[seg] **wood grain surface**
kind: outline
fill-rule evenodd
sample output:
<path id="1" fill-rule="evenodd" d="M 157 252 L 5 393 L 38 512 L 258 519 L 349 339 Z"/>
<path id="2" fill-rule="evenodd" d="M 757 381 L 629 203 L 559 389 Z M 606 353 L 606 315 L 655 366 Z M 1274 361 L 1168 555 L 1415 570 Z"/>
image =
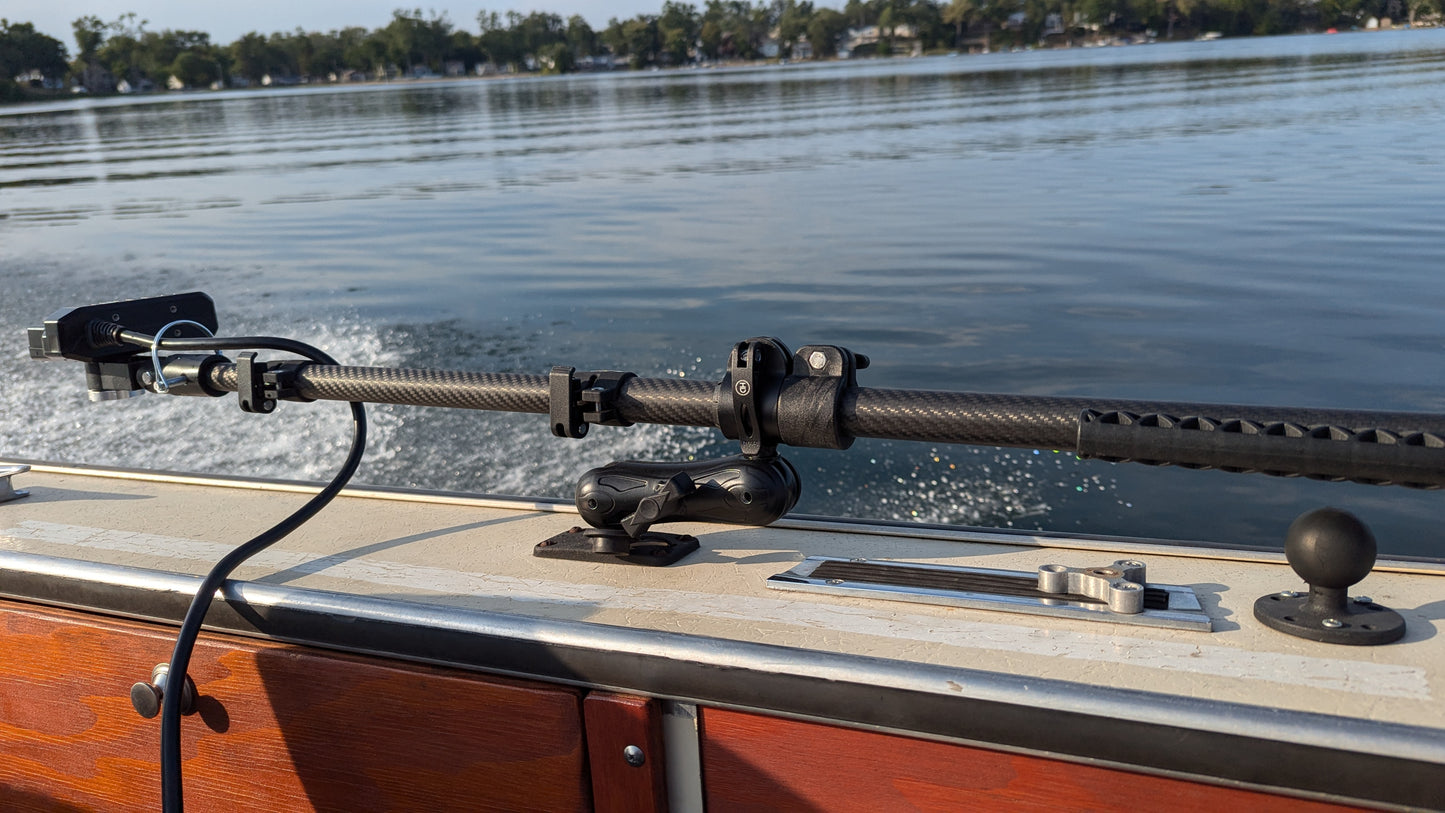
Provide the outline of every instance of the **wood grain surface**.
<path id="1" fill-rule="evenodd" d="M 1256 792 L 1043 758 L 745 713 L 709 708 L 701 710 L 703 780 L 708 811 L 949 811 L 1130 811 L 1228 811 L 1312 813 L 1355 809 Z"/>
<path id="2" fill-rule="evenodd" d="M 194 811 L 583 810 L 591 805 L 578 690 L 207 633 L 198 642 L 190 671 L 201 694 L 197 712 L 182 721 L 186 806 Z M 159 807 L 159 719 L 143 719 L 130 707 L 129 687 L 169 657 L 175 629 L 0 600 L 0 811 L 152 811 Z"/>
<path id="3" fill-rule="evenodd" d="M 661 703 L 655 699 L 595 691 L 588 694 L 584 702 L 584 716 L 591 772 L 594 804 L 597 813 L 661 813 L 668 809 Z M 641 766 L 629 765 L 624 756 L 624 749 L 633 744 L 642 750 L 645 759 Z"/>

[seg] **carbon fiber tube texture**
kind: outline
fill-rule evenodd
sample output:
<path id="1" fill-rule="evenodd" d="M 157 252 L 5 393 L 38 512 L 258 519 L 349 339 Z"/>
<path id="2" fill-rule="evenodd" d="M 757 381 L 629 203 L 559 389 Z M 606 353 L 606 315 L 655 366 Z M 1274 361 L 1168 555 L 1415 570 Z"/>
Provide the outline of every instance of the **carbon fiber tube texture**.
<path id="1" fill-rule="evenodd" d="M 306 398 L 542 414 L 549 413 L 549 377 L 540 375 L 433 370 L 335 366 L 307 364 L 297 372 L 297 393 Z M 634 379 L 627 381 L 618 405 L 622 416 L 630 422 L 709 427 L 716 423 L 716 383 L 675 379 Z M 209 384 L 218 390 L 235 391 L 238 385 L 235 364 L 219 364 L 212 370 Z"/>
<path id="2" fill-rule="evenodd" d="M 850 436 L 931 442 L 1076 450 L 1080 415 L 1086 408 L 1104 412 L 1165 413 L 1179 417 L 1206 416 L 1222 420 L 1238 419 L 1264 423 L 1286 422 L 1347 427 L 1355 431 L 1381 429 L 1404 435 L 1414 432 L 1440 433 L 1445 430 L 1445 416 L 1423 413 L 1312 409 L 1175 402 L 1146 402 L 1088 398 L 860 388 L 845 394 L 842 409 L 843 430 Z"/>
<path id="3" fill-rule="evenodd" d="M 544 413 L 548 412 L 548 379 L 541 375 L 486 373 L 433 370 L 336 366 L 311 364 L 302 366 L 296 377 L 297 392 L 307 399 L 353 401 L 513 412 Z M 237 377 L 234 365 L 218 365 L 212 373 L 212 386 L 233 392 L 237 387 Z"/>
<path id="4" fill-rule="evenodd" d="M 1178 417 L 1205 416 L 1218 420 L 1246 420 L 1263 424 L 1280 422 L 1344 427 L 1354 431 L 1384 430 L 1404 435 L 1421 431 L 1445 436 L 1445 416 L 1423 413 L 1315 409 L 936 391 L 855 388 L 844 395 L 839 422 L 847 436 L 928 442 L 1077 450 L 1080 414 L 1087 408 L 1102 412 L 1164 413 Z M 297 390 L 305 398 L 547 414 L 549 410 L 549 383 L 544 375 L 337 366 L 306 364 L 297 373 Z M 630 422 L 706 427 L 717 424 L 717 383 L 697 380 L 633 378 L 626 383 L 617 405 L 621 416 Z M 211 371 L 211 386 L 233 392 L 238 385 L 234 364 L 219 364 Z"/>

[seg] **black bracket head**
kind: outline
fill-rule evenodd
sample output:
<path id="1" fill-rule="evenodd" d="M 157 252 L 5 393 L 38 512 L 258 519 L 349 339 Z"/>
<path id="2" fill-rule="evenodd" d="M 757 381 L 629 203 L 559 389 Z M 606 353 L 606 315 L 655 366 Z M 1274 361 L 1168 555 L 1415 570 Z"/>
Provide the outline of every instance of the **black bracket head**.
<path id="1" fill-rule="evenodd" d="M 213 334 L 219 328 L 214 303 L 208 295 L 198 292 L 99 304 L 59 310 L 47 317 L 42 326 L 27 329 L 31 359 L 40 360 L 62 358 L 90 362 L 116 361 L 144 352 L 143 348 L 132 345 L 107 342 L 97 335 L 94 326 L 107 323 L 152 336 L 171 323 L 183 320 L 199 323 Z M 193 325 L 178 325 L 167 331 L 167 338 L 196 337 L 207 335 Z"/>

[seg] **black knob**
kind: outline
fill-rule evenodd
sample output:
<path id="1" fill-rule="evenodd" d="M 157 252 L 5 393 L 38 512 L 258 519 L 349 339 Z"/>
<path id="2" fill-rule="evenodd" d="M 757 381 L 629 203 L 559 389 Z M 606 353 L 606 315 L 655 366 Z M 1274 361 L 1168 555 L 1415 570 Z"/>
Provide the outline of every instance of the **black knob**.
<path id="1" fill-rule="evenodd" d="M 1306 513 L 1295 520 L 1288 529 L 1284 547 L 1286 557 L 1293 570 L 1311 586 L 1339 589 L 1347 588 L 1364 579 L 1375 565 L 1378 544 L 1369 529 L 1352 514 L 1335 508 L 1323 508 Z"/>
<path id="2" fill-rule="evenodd" d="M 1347 590 L 1369 574 L 1376 560 L 1377 543 L 1369 529 L 1352 514 L 1333 508 L 1322 508 L 1302 515 L 1293 522 L 1287 532 L 1284 547 L 1286 558 L 1292 569 L 1310 585 L 1307 594 L 1286 590 L 1260 597 L 1255 603 L 1254 614 L 1257 620 L 1269 627 L 1291 635 L 1325 643 L 1356 645 L 1372 645 L 1389 643 L 1402 637 L 1406 630 L 1405 620 L 1398 613 L 1363 597 L 1350 598 Z"/>

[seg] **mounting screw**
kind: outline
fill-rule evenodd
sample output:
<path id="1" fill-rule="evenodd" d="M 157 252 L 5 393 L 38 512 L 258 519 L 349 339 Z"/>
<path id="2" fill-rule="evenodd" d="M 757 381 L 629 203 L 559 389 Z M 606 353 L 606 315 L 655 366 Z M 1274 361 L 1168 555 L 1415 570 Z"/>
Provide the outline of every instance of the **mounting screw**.
<path id="1" fill-rule="evenodd" d="M 734 389 L 738 395 L 746 397 L 750 392 L 751 388 L 749 382 L 745 380 L 741 380 L 736 383 Z"/>
<path id="2" fill-rule="evenodd" d="M 1371 597 L 1362 595 L 1353 597 L 1352 602 L 1359 604 L 1368 604 L 1373 603 L 1373 599 Z"/>
<path id="3" fill-rule="evenodd" d="M 635 745 L 629 745 L 624 748 L 623 755 L 628 765 L 634 767 L 641 767 L 645 762 L 645 755 L 642 749 Z"/>
<path id="4" fill-rule="evenodd" d="M 809 357 L 809 364 L 814 369 L 820 370 L 824 368 L 827 362 L 827 356 L 821 351 L 813 351 Z"/>
<path id="5" fill-rule="evenodd" d="M 1338 629 L 1344 626 L 1342 622 L 1333 618 L 1328 618 L 1321 621 L 1322 626 L 1329 629 Z"/>
<path id="6" fill-rule="evenodd" d="M 1295 598 L 1300 595 L 1297 591 L 1287 590 L 1285 591 L 1281 591 L 1278 595 L 1283 598 Z"/>
<path id="7" fill-rule="evenodd" d="M 148 370 L 141 372 L 140 377 L 141 384 L 148 386 L 154 383 L 154 376 L 152 372 Z"/>
<path id="8" fill-rule="evenodd" d="M 843 583 L 843 579 L 837 578 L 826 579 L 826 584 L 833 585 L 838 585 Z"/>

